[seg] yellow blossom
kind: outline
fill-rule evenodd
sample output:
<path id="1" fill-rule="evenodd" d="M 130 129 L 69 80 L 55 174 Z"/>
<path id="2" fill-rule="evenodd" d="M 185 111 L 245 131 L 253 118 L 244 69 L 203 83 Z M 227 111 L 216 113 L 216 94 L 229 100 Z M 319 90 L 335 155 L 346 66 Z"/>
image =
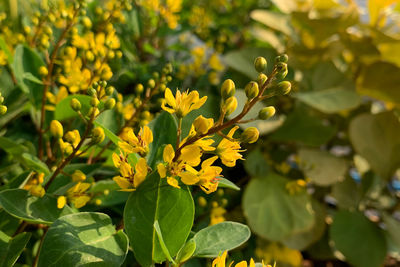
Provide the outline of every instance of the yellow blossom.
<path id="1" fill-rule="evenodd" d="M 44 181 L 44 173 L 37 173 L 33 175 L 24 186 L 23 188 L 26 190 L 30 191 L 30 193 L 34 196 L 39 197 L 43 197 L 45 194 L 45 190 L 42 185 L 42 184 Z"/>
<path id="2" fill-rule="evenodd" d="M 90 199 L 90 197 L 85 193 L 89 188 L 91 184 L 78 182 L 74 187 L 70 188 L 67 192 L 67 197 L 70 203 L 71 202 L 76 208 L 80 208 L 86 205 L 86 204 Z"/>
<path id="3" fill-rule="evenodd" d="M 50 104 L 49 104 L 45 106 L 46 110 L 53 111 L 55 110 L 55 106 L 62 100 L 68 96 L 68 91 L 65 86 L 60 86 L 58 91 L 56 94 L 50 93 L 52 92 L 47 92 L 46 97 L 47 95 L 47 99 Z"/>
<path id="4" fill-rule="evenodd" d="M 234 132 L 240 127 L 236 126 L 229 131 L 229 132 L 227 136 L 229 139 L 225 138 L 218 144 L 216 151 L 217 154 L 220 158 L 223 164 L 228 167 L 232 167 L 236 165 L 236 160 L 241 159 L 243 159 L 242 155 L 239 153 L 244 151 L 245 150 L 240 150 L 240 142 L 232 139 Z"/>
<path id="5" fill-rule="evenodd" d="M 211 118 L 206 118 L 201 115 L 194 120 L 193 125 L 195 129 L 195 131 L 199 134 L 206 134 L 210 128 L 214 125 L 214 120 Z"/>
<path id="6" fill-rule="evenodd" d="M 221 254 L 223 255 L 218 256 L 212 263 L 212 267 L 224 267 L 226 266 L 225 262 L 226 264 L 227 251 L 225 251 Z M 252 259 L 251 258 L 249 263 L 248 265 L 246 261 L 242 261 L 236 264 L 235 263 L 235 267 L 254 267 L 256 266 L 254 260 Z M 262 267 L 271 267 L 271 265 L 265 265 L 263 261 L 262 263 Z M 228 267 L 233 266 L 233 262 L 232 261 Z"/>
<path id="7" fill-rule="evenodd" d="M 194 110 L 198 109 L 204 104 L 207 99 L 207 95 L 199 99 L 199 92 L 195 91 L 188 93 L 188 91 L 181 93 L 178 89 L 176 92 L 175 98 L 168 87 L 165 92 L 165 98 L 162 104 L 162 108 L 171 114 L 175 113 L 180 118 L 184 117 L 190 112 Z"/>
<path id="8" fill-rule="evenodd" d="M 145 127 L 141 128 L 137 136 L 136 136 L 131 128 L 127 130 L 127 132 L 122 136 L 121 137 L 123 141 L 118 142 L 119 147 L 125 152 L 128 153 L 138 153 L 143 156 L 147 154 L 149 151 L 149 144 L 153 142 L 153 136 L 152 132 L 148 126 L 143 126 Z"/>
<path id="9" fill-rule="evenodd" d="M 70 143 L 72 144 L 75 149 L 80 142 L 81 140 L 80 134 L 78 130 L 71 130 L 73 131 L 68 131 L 65 135 L 65 139 Z"/>
<path id="10" fill-rule="evenodd" d="M 115 152 L 112 157 L 114 165 L 119 169 L 121 176 L 116 176 L 112 179 L 121 187 L 121 191 L 133 191 L 143 182 L 147 175 L 148 171 L 148 167 L 145 159 L 141 157 L 136 164 L 134 168 L 128 163 L 126 159 L 119 157 Z"/>

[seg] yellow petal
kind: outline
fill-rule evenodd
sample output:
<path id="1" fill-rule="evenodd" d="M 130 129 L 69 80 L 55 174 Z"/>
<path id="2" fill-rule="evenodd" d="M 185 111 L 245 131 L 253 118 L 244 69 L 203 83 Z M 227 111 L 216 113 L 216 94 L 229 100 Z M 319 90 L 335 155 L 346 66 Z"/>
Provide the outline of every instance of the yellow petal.
<path id="1" fill-rule="evenodd" d="M 90 197 L 88 196 L 80 196 L 72 200 L 72 202 L 76 208 L 80 208 L 86 205 L 86 204 L 90 199 Z"/>
<path id="2" fill-rule="evenodd" d="M 187 171 L 180 174 L 181 180 L 184 184 L 189 185 L 193 185 L 199 182 L 199 177 L 196 175 L 192 173 Z"/>
<path id="3" fill-rule="evenodd" d="M 121 160 L 119 156 L 115 153 L 113 153 L 112 156 L 113 163 L 116 168 L 119 168 L 120 166 Z"/>
<path id="4" fill-rule="evenodd" d="M 166 162 L 170 164 L 175 156 L 175 152 L 171 144 L 166 145 L 163 151 L 163 158 L 164 162 Z"/>
<path id="5" fill-rule="evenodd" d="M 165 178 L 167 173 L 167 170 L 163 163 L 159 163 L 157 166 L 157 169 L 160 176 L 160 178 Z"/>
<path id="6" fill-rule="evenodd" d="M 66 197 L 64 196 L 59 196 L 57 199 L 57 207 L 58 209 L 62 209 L 66 204 Z"/>
<path id="7" fill-rule="evenodd" d="M 206 168 L 212 165 L 218 158 L 218 156 L 213 156 L 215 157 L 212 157 L 206 160 L 205 159 L 201 165 L 202 169 Z"/>
<path id="8" fill-rule="evenodd" d="M 123 189 L 127 189 L 131 187 L 131 184 L 127 179 L 120 176 L 116 176 L 112 179 L 118 184 L 119 187 Z"/>
<path id="9" fill-rule="evenodd" d="M 171 177 L 167 177 L 167 183 L 172 186 L 176 188 L 180 188 L 180 187 L 177 180 L 175 178 Z"/>
<path id="10" fill-rule="evenodd" d="M 148 126 L 144 126 L 143 128 L 143 132 L 142 139 L 145 143 L 147 145 L 153 142 L 153 136 L 152 132 Z"/>
<path id="11" fill-rule="evenodd" d="M 196 145 L 188 145 L 183 148 L 181 152 L 182 153 L 180 158 L 184 161 L 191 166 L 196 166 L 200 164 L 202 154 L 200 148 Z"/>
<path id="12" fill-rule="evenodd" d="M 167 104 L 172 107 L 175 108 L 176 106 L 176 101 L 170 89 L 168 88 L 166 88 L 165 95 L 165 99 Z M 177 93 L 178 94 L 179 90 Z"/>

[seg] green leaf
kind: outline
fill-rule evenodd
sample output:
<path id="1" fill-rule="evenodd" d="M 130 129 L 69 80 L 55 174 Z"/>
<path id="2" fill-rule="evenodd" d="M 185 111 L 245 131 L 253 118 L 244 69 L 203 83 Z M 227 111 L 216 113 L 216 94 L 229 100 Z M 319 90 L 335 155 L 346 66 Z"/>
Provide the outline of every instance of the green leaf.
<path id="1" fill-rule="evenodd" d="M 306 177 L 311 179 L 311 181 L 318 185 L 323 186 L 327 186 L 344 180 L 348 167 L 348 163 L 345 159 L 336 157 L 328 152 L 317 149 L 308 149 L 304 148 L 299 150 L 298 155 L 300 159 L 300 166 L 304 173 Z"/>
<path id="2" fill-rule="evenodd" d="M 101 202 L 100 206 L 112 206 L 126 202 L 129 196 L 129 192 L 126 192 L 120 191 L 119 192 L 120 188 L 113 180 L 105 180 L 97 182 L 90 188 L 89 192 L 94 194 L 97 195 L 94 199 L 98 199 L 102 201 Z M 104 194 L 104 190 L 108 190 L 109 194 Z"/>
<path id="3" fill-rule="evenodd" d="M 382 265 L 386 255 L 386 243 L 384 235 L 381 229 L 372 222 L 367 219 L 361 212 L 338 211 L 334 216 L 330 231 L 330 235 L 335 244 L 335 246 L 346 258 L 348 262 L 356 267 L 374 267 Z M 373 245 L 373 249 L 371 249 L 371 245 Z"/>
<path id="4" fill-rule="evenodd" d="M 24 232 L 19 234 L 12 238 L 0 231 L 0 266 L 5 267 L 9 267 L 14 266 L 15 263 L 23 250 L 27 244 L 31 236 L 31 233 Z"/>
<path id="5" fill-rule="evenodd" d="M 119 142 L 122 140 L 111 131 L 104 126 L 98 122 L 95 121 L 94 124 L 95 126 L 103 128 L 105 134 L 114 144 L 118 146 L 118 142 Z"/>
<path id="6" fill-rule="evenodd" d="M 176 261 L 177 263 L 181 263 L 185 262 L 191 258 L 194 253 L 196 248 L 196 244 L 194 240 L 192 239 L 189 240 L 189 241 L 185 243 L 185 244 L 179 251 L 176 257 Z"/>
<path id="7" fill-rule="evenodd" d="M 247 172 L 248 173 L 252 176 L 260 176 L 258 177 L 266 176 L 270 169 L 267 162 L 266 161 L 263 154 L 260 149 L 255 149 L 248 154 L 244 163 L 245 168 Z"/>
<path id="8" fill-rule="evenodd" d="M 245 225 L 239 223 L 233 222 L 223 222 L 218 224 L 207 227 L 201 230 L 194 235 L 193 239 L 196 244 L 196 249 L 193 256 L 199 257 L 203 257 L 214 258 L 216 257 L 226 250 L 231 250 L 238 247 L 247 241 L 250 237 L 251 233 L 249 228 Z"/>
<path id="9" fill-rule="evenodd" d="M 336 127 L 331 125 L 324 124 L 322 120 L 317 117 L 308 114 L 306 110 L 302 108 L 299 108 L 288 116 L 282 126 L 277 130 L 270 135 L 270 140 L 284 142 L 289 142 L 291 141 L 310 146 L 317 147 L 321 146 L 327 142 L 335 135 L 336 131 Z"/>
<path id="10" fill-rule="evenodd" d="M 288 179 L 270 172 L 267 176 L 261 178 L 257 177 L 252 179 L 245 190 L 243 198 L 243 209 L 249 225 L 252 230 L 260 236 L 269 240 L 277 241 L 281 241 L 293 234 L 308 230 L 314 225 L 314 211 L 312 210 L 311 201 L 309 195 L 304 191 L 291 195 L 286 189 L 286 185 L 289 181 Z"/>
<path id="11" fill-rule="evenodd" d="M 384 179 L 389 179 L 400 164 L 400 123 L 397 117 L 391 112 L 384 112 L 377 114 L 362 114 L 353 119 L 350 123 L 349 130 L 350 139 L 357 153 L 368 161 L 372 169 Z"/>
<path id="12" fill-rule="evenodd" d="M 27 151 L 28 149 L 25 147 L 19 144 L 8 138 L 0 136 L 0 148 L 7 152 L 8 153 L 14 155 L 20 155 Z"/>
<path id="13" fill-rule="evenodd" d="M 160 179 L 157 172 L 152 172 L 129 198 L 126 204 L 124 212 L 124 220 L 125 228 L 135 255 L 137 261 L 143 266 L 151 266 L 153 262 L 160 263 L 166 259 L 156 235 L 153 225 L 157 219 L 163 236 L 164 242 L 171 256 L 174 257 L 185 242 L 190 232 L 194 218 L 194 203 L 190 192 L 187 186 L 183 185 L 178 189 L 168 185 L 165 179 Z"/>
<path id="14" fill-rule="evenodd" d="M 0 192 L 0 204 L 4 210 L 13 216 L 31 223 L 35 223 L 50 224 L 54 222 L 59 217 L 73 212 L 70 207 L 66 206 L 62 209 L 57 209 L 57 198 L 47 195 L 40 198 L 30 195 L 28 191 L 21 189 L 9 189 Z"/>
<path id="15" fill-rule="evenodd" d="M 357 89 L 361 95 L 362 94 L 385 101 L 393 102 L 399 104 L 400 102 L 400 76 L 398 75 L 400 68 L 390 63 L 378 61 L 368 65 L 362 68 L 361 72 L 357 80 Z"/>
<path id="16" fill-rule="evenodd" d="M 24 162 L 29 168 L 34 170 L 40 173 L 45 173 L 43 174 L 47 175 L 51 172 L 50 171 L 45 163 L 39 160 L 39 158 L 28 153 L 23 153 L 22 156 L 22 158 Z"/>
<path id="17" fill-rule="evenodd" d="M 150 152 L 147 158 L 148 165 L 152 168 L 154 168 L 159 160 L 162 159 L 162 150 L 163 145 L 170 144 L 175 147 L 176 141 L 177 129 L 177 125 L 175 120 L 171 114 L 167 112 L 162 112 L 158 117 L 149 124 L 149 126 L 153 133 L 153 142 L 149 145 Z"/>
<path id="18" fill-rule="evenodd" d="M 170 254 L 167 247 L 166 246 L 163 239 L 160 227 L 157 219 L 154 223 L 154 228 L 156 232 L 158 239 L 159 242 L 163 252 L 166 257 L 168 261 L 172 262 L 174 265 L 175 263 Z"/>
<path id="19" fill-rule="evenodd" d="M 38 263 L 38 267 L 64 266 L 66 267 L 83 266 L 113 266 L 117 267 L 122 265 L 128 251 L 128 241 L 127 237 L 122 230 L 116 231 L 109 216 L 105 214 L 92 212 L 83 212 L 64 216 L 55 221 L 48 231 L 44 239 Z"/>
<path id="20" fill-rule="evenodd" d="M 390 238 L 395 244 L 396 246 L 400 247 L 400 222 L 388 214 L 387 213 L 383 213 L 383 219 L 385 223 L 386 229 Z"/>
<path id="21" fill-rule="evenodd" d="M 8 64 L 12 64 L 13 60 L 13 56 L 10 50 L 9 49 L 7 44 L 2 36 L 0 36 L 0 49 L 6 54 L 7 58 Z"/>
<path id="22" fill-rule="evenodd" d="M 231 68 L 247 76 L 252 79 L 256 79 L 258 77 L 258 73 L 254 67 L 254 61 L 258 56 L 262 56 L 268 59 L 274 59 L 276 55 L 275 51 L 270 48 L 261 48 L 253 47 L 251 48 L 245 48 L 237 51 L 233 51 L 228 53 L 224 55 L 224 62 Z M 272 70 L 273 64 L 272 62 L 269 62 L 267 69 L 267 74 Z"/>
<path id="23" fill-rule="evenodd" d="M 57 103 L 54 114 L 54 119 L 59 120 L 63 120 L 79 116 L 77 112 L 73 110 L 71 106 L 70 105 L 71 99 L 75 98 L 79 100 L 81 104 L 81 113 L 86 115 L 90 108 L 90 103 L 91 97 L 87 95 L 81 95 L 75 94 L 73 95 L 67 96 L 67 97 L 63 99 L 58 103 Z"/>
<path id="24" fill-rule="evenodd" d="M 225 178 L 221 177 L 217 178 L 219 179 L 218 187 L 225 188 L 234 189 L 232 190 L 240 191 L 240 187 L 239 187 L 232 182 Z"/>
<path id="25" fill-rule="evenodd" d="M 362 197 L 361 193 L 361 189 L 357 184 L 351 177 L 347 177 L 344 181 L 334 184 L 332 188 L 332 197 L 336 198 L 337 204 L 341 209 L 356 209 Z"/>
<path id="26" fill-rule="evenodd" d="M 279 31 L 289 36 L 293 36 L 294 35 L 293 30 L 290 23 L 290 16 L 283 14 L 271 11 L 265 10 L 255 10 L 251 12 L 250 17 L 255 20 L 265 25 L 269 28 Z"/>
<path id="27" fill-rule="evenodd" d="M 322 112 L 330 114 L 340 112 L 340 111 L 354 109 L 360 105 L 360 96 L 353 90 L 338 87 L 325 90 L 308 92 L 294 94 L 296 98 L 310 106 Z"/>

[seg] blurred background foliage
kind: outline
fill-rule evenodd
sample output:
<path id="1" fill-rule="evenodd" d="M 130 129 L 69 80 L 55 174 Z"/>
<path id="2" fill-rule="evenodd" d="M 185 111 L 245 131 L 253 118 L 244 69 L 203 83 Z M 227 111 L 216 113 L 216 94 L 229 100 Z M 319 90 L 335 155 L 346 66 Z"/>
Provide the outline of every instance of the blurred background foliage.
<path id="1" fill-rule="evenodd" d="M 289 54 L 289 74 L 286 79 L 292 82 L 291 95 L 270 99 L 266 104 L 276 106 L 277 113 L 271 120 L 250 122 L 242 127 L 257 126 L 262 136 L 256 144 L 246 146 L 246 159 L 232 169 L 227 170 L 225 177 L 240 187 L 241 191 L 219 189 L 216 194 L 206 195 L 199 191 L 193 192 L 196 203 L 195 230 L 226 220 L 247 223 L 254 234 L 247 243 L 229 254 L 235 260 L 253 257 L 269 262 L 277 261 L 277 266 L 354 266 L 358 267 L 395 266 L 400 262 L 400 214 L 399 210 L 400 184 L 400 124 L 399 119 L 400 87 L 400 4 L 395 0 L 344 1 L 334 0 L 225 0 L 173 1 L 137 0 L 132 3 L 133 9 L 121 11 L 125 19 L 113 22 L 123 56 L 109 61 L 111 73 L 109 82 L 124 96 L 126 109 L 135 97 L 137 84 L 146 82 L 169 61 L 173 64 L 175 72 L 169 88 L 193 88 L 209 98 L 207 105 L 187 117 L 183 124 L 184 131 L 188 131 L 193 119 L 200 114 L 218 119 L 219 87 L 224 78 L 232 78 L 238 88 L 243 88 L 249 79 L 257 79 L 258 74 L 254 71 L 253 62 L 258 55 L 272 61 L 280 52 Z M 28 150 L 34 150 L 35 132 L 27 118 L 37 121 L 37 115 L 32 107 L 35 103 L 35 95 L 30 96 L 34 101 L 28 102 L 23 88 L 16 89 L 12 80 L 20 78 L 10 76 L 8 60 L 18 44 L 27 41 L 26 26 L 32 26 L 37 10 L 60 1 L 14 1 L 1 0 L 0 5 L 3 12 L 0 19 L 0 89 L 8 108 L 8 113 L 0 118 L 0 147 L 4 150 L 11 149 L 1 136 L 12 136 L 14 141 Z M 0 151 L 0 176 L 4 183 L 23 172 L 21 166 L 27 161 L 16 161 L 10 154 Z M 89 209 L 100 210 L 112 215 L 116 223 L 121 216 L 125 196 L 113 191 L 114 198 L 102 198 L 103 204 Z M 13 218 L 0 210 L 0 231 L 12 233 Z M 100 14 L 98 8 L 106 1 L 94 0 L 89 3 L 87 16 L 94 21 Z M 92 168 L 86 171 L 92 175 L 109 175 L 113 170 Z M 115 115 L 101 121 L 110 129 L 117 129 Z M 204 266 L 205 261 L 193 259 L 184 266 Z M 239 105 L 244 105 L 246 97 L 243 91 L 237 90 Z M 22 83 L 35 84 L 33 77 L 22 77 Z M 29 245 L 22 257 L 29 258 L 29 249 L 36 249 Z M 41 64 L 32 59 L 32 70 Z M 162 13 L 154 3 L 164 7 Z M 130 252 L 127 262 L 134 259 Z M 154 107 L 152 112 L 156 113 L 160 108 Z"/>

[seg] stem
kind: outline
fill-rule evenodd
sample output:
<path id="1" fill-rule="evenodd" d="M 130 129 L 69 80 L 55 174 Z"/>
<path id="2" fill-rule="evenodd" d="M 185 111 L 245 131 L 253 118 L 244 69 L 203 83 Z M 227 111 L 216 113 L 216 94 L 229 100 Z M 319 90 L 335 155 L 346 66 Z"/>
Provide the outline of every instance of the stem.
<path id="1" fill-rule="evenodd" d="M 28 224 L 26 221 L 22 221 L 18 227 L 16 231 L 13 235 L 12 237 L 14 237 L 20 233 L 24 231 L 24 230 Z"/>
<path id="2" fill-rule="evenodd" d="M 44 133 L 43 128 L 45 120 L 45 106 L 47 98 L 47 94 L 50 84 L 51 84 L 52 74 L 56 57 L 59 49 L 61 46 L 66 35 L 73 25 L 75 18 L 79 12 L 79 7 L 75 12 L 71 20 L 67 25 L 61 34 L 60 37 L 55 45 L 50 57 L 50 60 L 47 69 L 48 69 L 48 73 L 44 81 L 43 95 L 42 97 L 41 110 L 40 125 L 39 130 L 38 153 L 39 159 L 42 160 L 43 156 L 43 135 Z"/>
<path id="3" fill-rule="evenodd" d="M 182 123 L 182 118 L 179 118 L 178 121 L 177 137 L 176 145 L 177 149 L 180 145 L 181 141 Z"/>
<path id="4" fill-rule="evenodd" d="M 32 267 L 36 267 L 38 262 L 38 260 L 42 246 L 43 246 L 43 241 L 46 234 L 48 230 L 48 228 L 46 228 L 45 227 L 44 232 L 41 238 L 38 250 L 33 263 L 32 266 Z"/>

